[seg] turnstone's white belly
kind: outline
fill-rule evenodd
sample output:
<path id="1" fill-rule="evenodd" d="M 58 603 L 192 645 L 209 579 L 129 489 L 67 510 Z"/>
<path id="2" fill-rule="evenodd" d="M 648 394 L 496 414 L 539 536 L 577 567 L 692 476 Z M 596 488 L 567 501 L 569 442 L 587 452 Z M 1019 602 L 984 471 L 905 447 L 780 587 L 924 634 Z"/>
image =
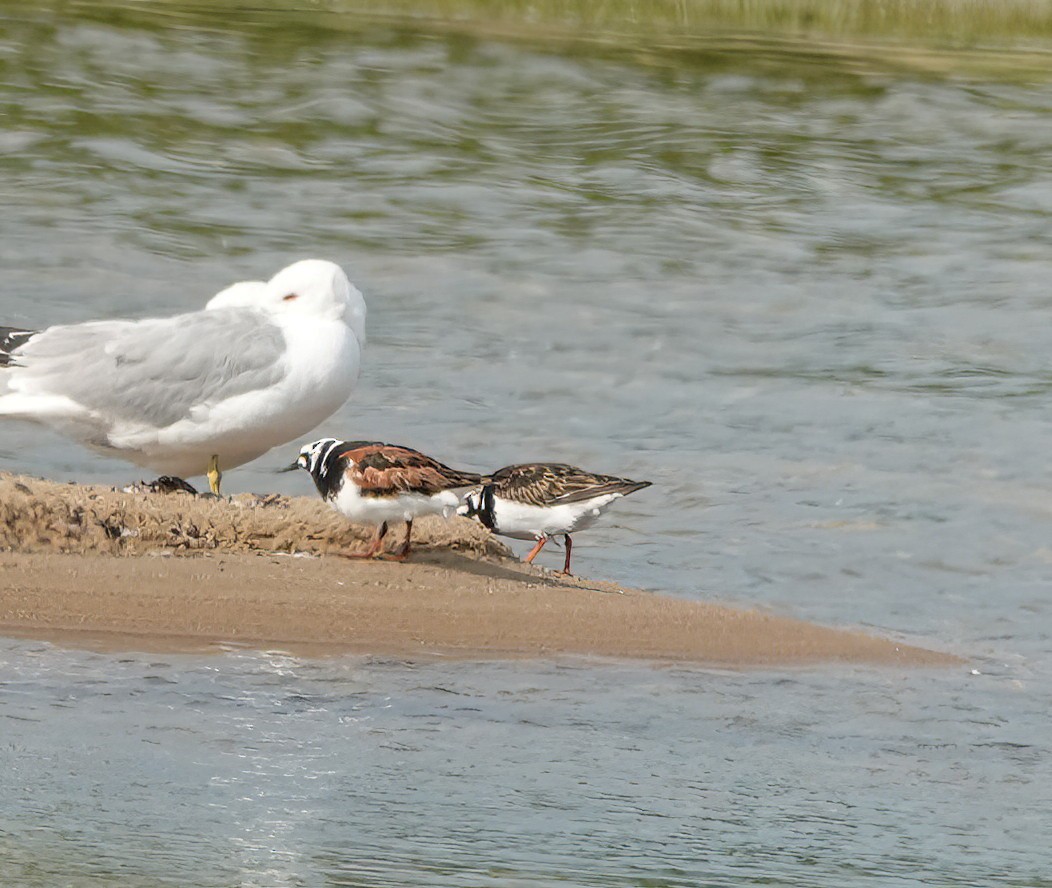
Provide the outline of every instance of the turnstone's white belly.
<path id="1" fill-rule="evenodd" d="M 517 539 L 535 540 L 541 537 L 571 533 L 591 527 L 606 509 L 620 494 L 608 494 L 586 501 L 568 504 L 540 506 L 508 500 L 498 496 L 494 497 L 494 532 Z"/>
<path id="2" fill-rule="evenodd" d="M 422 516 L 447 514 L 459 506 L 460 498 L 452 491 L 442 491 L 433 495 L 412 492 L 380 495 L 364 495 L 354 483 L 344 483 L 332 500 L 334 507 L 353 522 L 377 525 L 386 522 L 409 521 Z"/>

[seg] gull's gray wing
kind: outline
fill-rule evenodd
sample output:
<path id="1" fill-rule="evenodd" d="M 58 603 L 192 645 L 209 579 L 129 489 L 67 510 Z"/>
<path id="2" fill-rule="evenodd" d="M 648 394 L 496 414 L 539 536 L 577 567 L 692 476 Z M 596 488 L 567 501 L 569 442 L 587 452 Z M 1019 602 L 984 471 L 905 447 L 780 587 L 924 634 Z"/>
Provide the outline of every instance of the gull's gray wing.
<path id="1" fill-rule="evenodd" d="M 16 349 L 18 388 L 25 394 L 60 395 L 112 419 L 164 427 L 188 417 L 195 406 L 214 403 L 277 383 L 285 374 L 285 341 L 280 329 L 257 310 L 239 308 L 195 312 L 169 318 L 134 321 L 104 321 L 47 328 Z"/>

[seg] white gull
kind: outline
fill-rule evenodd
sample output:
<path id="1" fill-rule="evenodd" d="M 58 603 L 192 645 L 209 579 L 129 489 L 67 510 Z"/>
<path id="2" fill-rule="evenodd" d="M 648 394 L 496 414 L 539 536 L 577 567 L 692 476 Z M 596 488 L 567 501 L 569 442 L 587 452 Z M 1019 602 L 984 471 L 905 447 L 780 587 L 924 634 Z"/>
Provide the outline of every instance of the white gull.
<path id="1" fill-rule="evenodd" d="M 0 327 L 0 416 L 44 423 L 92 448 L 163 473 L 181 476 L 208 475 L 213 492 L 219 493 L 220 468 L 234 468 L 311 430 L 345 403 L 357 380 L 365 337 L 366 304 L 361 293 L 333 262 L 311 259 L 293 263 L 266 282 L 241 282 L 219 293 L 201 310 L 161 319 L 107 320 L 50 327 L 38 332 Z"/>

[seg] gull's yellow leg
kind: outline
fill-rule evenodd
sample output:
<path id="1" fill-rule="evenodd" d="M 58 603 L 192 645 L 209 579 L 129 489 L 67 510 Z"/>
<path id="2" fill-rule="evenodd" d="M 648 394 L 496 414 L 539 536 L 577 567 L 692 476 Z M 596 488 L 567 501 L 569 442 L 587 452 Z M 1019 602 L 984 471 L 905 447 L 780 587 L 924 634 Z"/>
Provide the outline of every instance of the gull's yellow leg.
<path id="1" fill-rule="evenodd" d="M 222 478 L 222 474 L 219 468 L 219 460 L 218 455 L 213 454 L 210 460 L 207 475 L 211 491 L 215 496 L 220 496 L 220 483 Z"/>

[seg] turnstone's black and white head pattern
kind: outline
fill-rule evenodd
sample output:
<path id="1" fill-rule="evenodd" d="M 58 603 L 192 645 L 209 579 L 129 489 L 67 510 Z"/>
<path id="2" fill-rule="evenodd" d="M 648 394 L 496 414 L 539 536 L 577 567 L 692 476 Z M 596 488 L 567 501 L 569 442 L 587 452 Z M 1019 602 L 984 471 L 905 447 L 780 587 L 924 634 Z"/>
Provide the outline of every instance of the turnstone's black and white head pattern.
<path id="1" fill-rule="evenodd" d="M 411 448 L 370 441 L 344 441 L 327 437 L 304 446 L 294 466 L 309 472 L 321 496 L 340 512 L 354 522 L 376 525 L 377 531 L 371 546 L 361 557 L 377 557 L 382 553 L 384 537 L 390 521 L 405 521 L 407 525 L 405 541 L 396 558 L 403 559 L 410 553 L 412 524 L 415 518 L 430 514 L 452 514 L 462 502 L 457 492 L 480 484 L 483 479 L 477 474 L 453 469 Z"/>
<path id="2" fill-rule="evenodd" d="M 536 544 L 524 560 L 529 564 L 552 536 L 564 536 L 566 552 L 563 572 L 569 576 L 572 546 L 571 533 L 590 527 L 615 500 L 649 486 L 651 482 L 594 474 L 570 465 L 554 463 L 530 463 L 504 467 L 486 478 L 482 486 L 468 494 L 459 510 L 460 514 L 475 518 L 493 532 L 514 538 L 536 540 Z"/>
<path id="3" fill-rule="evenodd" d="M 170 317 L 55 325 L 37 332 L 0 326 L 0 415 L 48 424 L 94 448 L 170 475 L 191 476 L 207 473 L 214 494 L 220 491 L 221 468 L 233 468 L 296 438 L 323 421 L 344 403 L 356 384 L 365 336 L 366 303 L 338 264 L 310 258 L 285 267 L 266 282 L 243 282 L 226 289 L 201 310 Z"/>

